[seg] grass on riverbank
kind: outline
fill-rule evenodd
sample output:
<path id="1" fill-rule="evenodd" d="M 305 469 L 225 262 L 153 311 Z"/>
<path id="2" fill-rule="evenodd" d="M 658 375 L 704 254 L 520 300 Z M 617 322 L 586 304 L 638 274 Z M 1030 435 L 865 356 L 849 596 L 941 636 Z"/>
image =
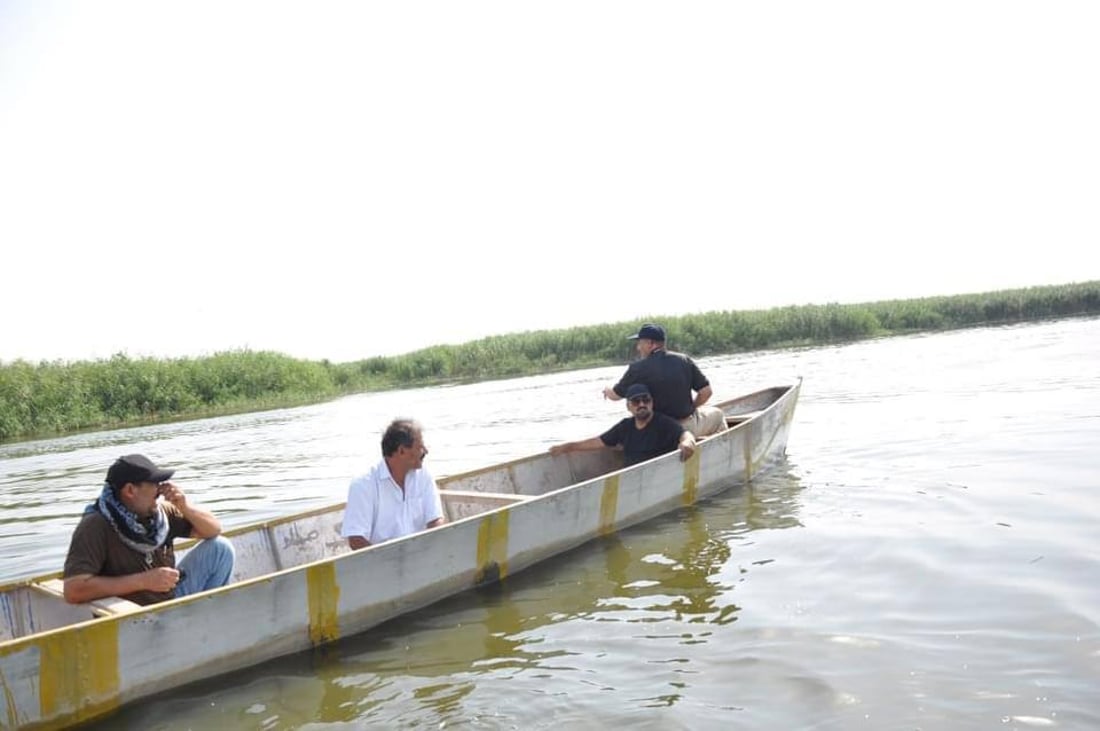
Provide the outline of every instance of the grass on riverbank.
<path id="1" fill-rule="evenodd" d="M 300 360 L 272 352 L 233 351 L 200 358 L 132 359 L 122 354 L 100 361 L 30 363 L 23 361 L 0 364 L 0 442 L 78 431 L 236 413 L 312 403 L 351 393 L 461 381 L 483 380 L 624 363 L 624 336 L 640 323 L 633 321 L 563 329 L 506 334 L 457 345 L 434 346 L 398 356 L 373 358 L 346 363 Z M 647 317 L 666 326 L 670 347 L 697 357 L 790 346 L 822 345 L 897 334 L 1100 314 L 1100 281 L 1089 282 L 963 295 L 842 305 L 838 304 L 793 306 L 753 311 L 721 311 L 671 317 Z"/>

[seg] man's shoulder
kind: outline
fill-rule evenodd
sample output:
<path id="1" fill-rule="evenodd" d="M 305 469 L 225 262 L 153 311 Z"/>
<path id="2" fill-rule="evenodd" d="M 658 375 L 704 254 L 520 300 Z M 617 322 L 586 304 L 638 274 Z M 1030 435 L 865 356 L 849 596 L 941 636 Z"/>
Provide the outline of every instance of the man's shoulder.
<path id="1" fill-rule="evenodd" d="M 101 556 L 108 550 L 111 543 L 119 540 L 104 516 L 97 511 L 83 514 L 72 534 L 65 563 L 64 576 L 70 576 L 89 572 L 83 562 L 87 561 L 90 556 Z"/>
<path id="2" fill-rule="evenodd" d="M 687 362 L 693 362 L 691 357 L 685 353 L 676 351 L 662 351 L 669 357 L 680 361 Z"/>
<path id="3" fill-rule="evenodd" d="M 674 364 L 681 364 L 694 363 L 687 354 L 675 351 L 662 350 L 653 351 L 648 357 L 635 362 L 641 364 L 649 363 L 650 367 L 657 368 L 664 366 L 671 366 Z"/>
<path id="4" fill-rule="evenodd" d="M 97 510 L 93 510 L 83 514 L 77 524 L 75 531 L 81 532 L 85 532 L 105 530 L 109 528 L 109 524 L 105 517 Z"/>
<path id="5" fill-rule="evenodd" d="M 385 464 L 384 459 L 375 464 L 367 471 L 352 477 L 351 482 L 353 486 L 358 485 L 365 485 L 376 482 L 389 476 L 389 471 Z"/>
<path id="6" fill-rule="evenodd" d="M 633 416 L 623 418 L 616 422 L 607 430 L 606 434 L 621 433 L 625 432 L 630 429 L 633 429 L 635 420 Z"/>

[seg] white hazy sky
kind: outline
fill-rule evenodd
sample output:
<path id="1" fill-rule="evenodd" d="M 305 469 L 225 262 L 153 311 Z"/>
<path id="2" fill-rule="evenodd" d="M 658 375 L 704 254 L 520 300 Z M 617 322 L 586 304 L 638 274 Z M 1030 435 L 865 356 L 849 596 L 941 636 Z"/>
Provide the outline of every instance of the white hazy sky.
<path id="1" fill-rule="evenodd" d="M 925 296 L 1100 279 L 1100 2 L 1088 1 L 754 2 L 569 1 L 541 2 L 67 2 L 0 0 L 0 360 L 192 355 L 244 347 L 342 361 L 497 334 L 703 311 Z"/>

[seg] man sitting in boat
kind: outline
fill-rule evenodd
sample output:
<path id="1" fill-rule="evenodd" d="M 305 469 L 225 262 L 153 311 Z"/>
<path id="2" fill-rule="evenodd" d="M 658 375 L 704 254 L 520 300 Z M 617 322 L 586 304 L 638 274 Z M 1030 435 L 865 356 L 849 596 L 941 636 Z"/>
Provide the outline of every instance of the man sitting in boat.
<path id="1" fill-rule="evenodd" d="M 636 349 L 641 357 L 630 365 L 618 383 L 604 389 L 604 398 L 614 401 L 625 397 L 630 386 L 637 383 L 646 384 L 653 394 L 654 410 L 678 420 L 698 438 L 719 432 L 726 427 L 724 414 L 720 408 L 704 406 L 713 393 L 708 380 L 691 358 L 682 353 L 667 351 L 665 347 L 666 335 L 662 326 L 648 323 L 642 326 L 637 333 L 627 338 L 637 340 Z"/>
<path id="2" fill-rule="evenodd" d="M 73 534 L 63 571 L 65 599 L 72 604 L 117 596 L 144 606 L 225 585 L 232 574 L 235 556 L 232 544 L 221 535 L 221 524 L 210 512 L 194 507 L 180 488 L 169 481 L 175 470 L 160 468 L 142 454 L 119 457 L 110 467 L 100 497 L 87 507 Z M 204 539 L 191 548 L 176 569 L 173 539 L 189 537 Z"/>
<path id="3" fill-rule="evenodd" d="M 623 419 L 600 436 L 553 446 L 549 450 L 551 454 L 621 447 L 624 454 L 624 464 L 628 466 L 660 456 L 679 449 L 681 460 L 687 460 L 694 452 L 696 445 L 694 435 L 679 422 L 663 414 L 654 411 L 652 395 L 646 385 L 636 383 L 626 389 L 627 406 L 632 416 Z"/>
<path id="4" fill-rule="evenodd" d="M 396 419 L 386 428 L 381 444 L 383 459 L 369 472 L 355 478 L 350 483 L 342 530 L 342 534 L 354 550 L 438 526 L 445 522 L 438 488 L 433 478 L 422 466 L 428 451 L 424 444 L 421 425 L 412 419 Z"/>

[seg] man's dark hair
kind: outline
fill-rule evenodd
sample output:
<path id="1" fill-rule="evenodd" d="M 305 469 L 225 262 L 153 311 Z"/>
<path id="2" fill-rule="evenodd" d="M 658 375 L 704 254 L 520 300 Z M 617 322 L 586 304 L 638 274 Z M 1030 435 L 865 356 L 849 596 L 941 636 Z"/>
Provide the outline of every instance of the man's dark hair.
<path id="1" fill-rule="evenodd" d="M 417 436 L 421 431 L 421 426 L 413 419 L 395 419 L 386 429 L 381 442 L 383 456 L 388 457 L 394 455 L 400 446 L 412 447 Z"/>

